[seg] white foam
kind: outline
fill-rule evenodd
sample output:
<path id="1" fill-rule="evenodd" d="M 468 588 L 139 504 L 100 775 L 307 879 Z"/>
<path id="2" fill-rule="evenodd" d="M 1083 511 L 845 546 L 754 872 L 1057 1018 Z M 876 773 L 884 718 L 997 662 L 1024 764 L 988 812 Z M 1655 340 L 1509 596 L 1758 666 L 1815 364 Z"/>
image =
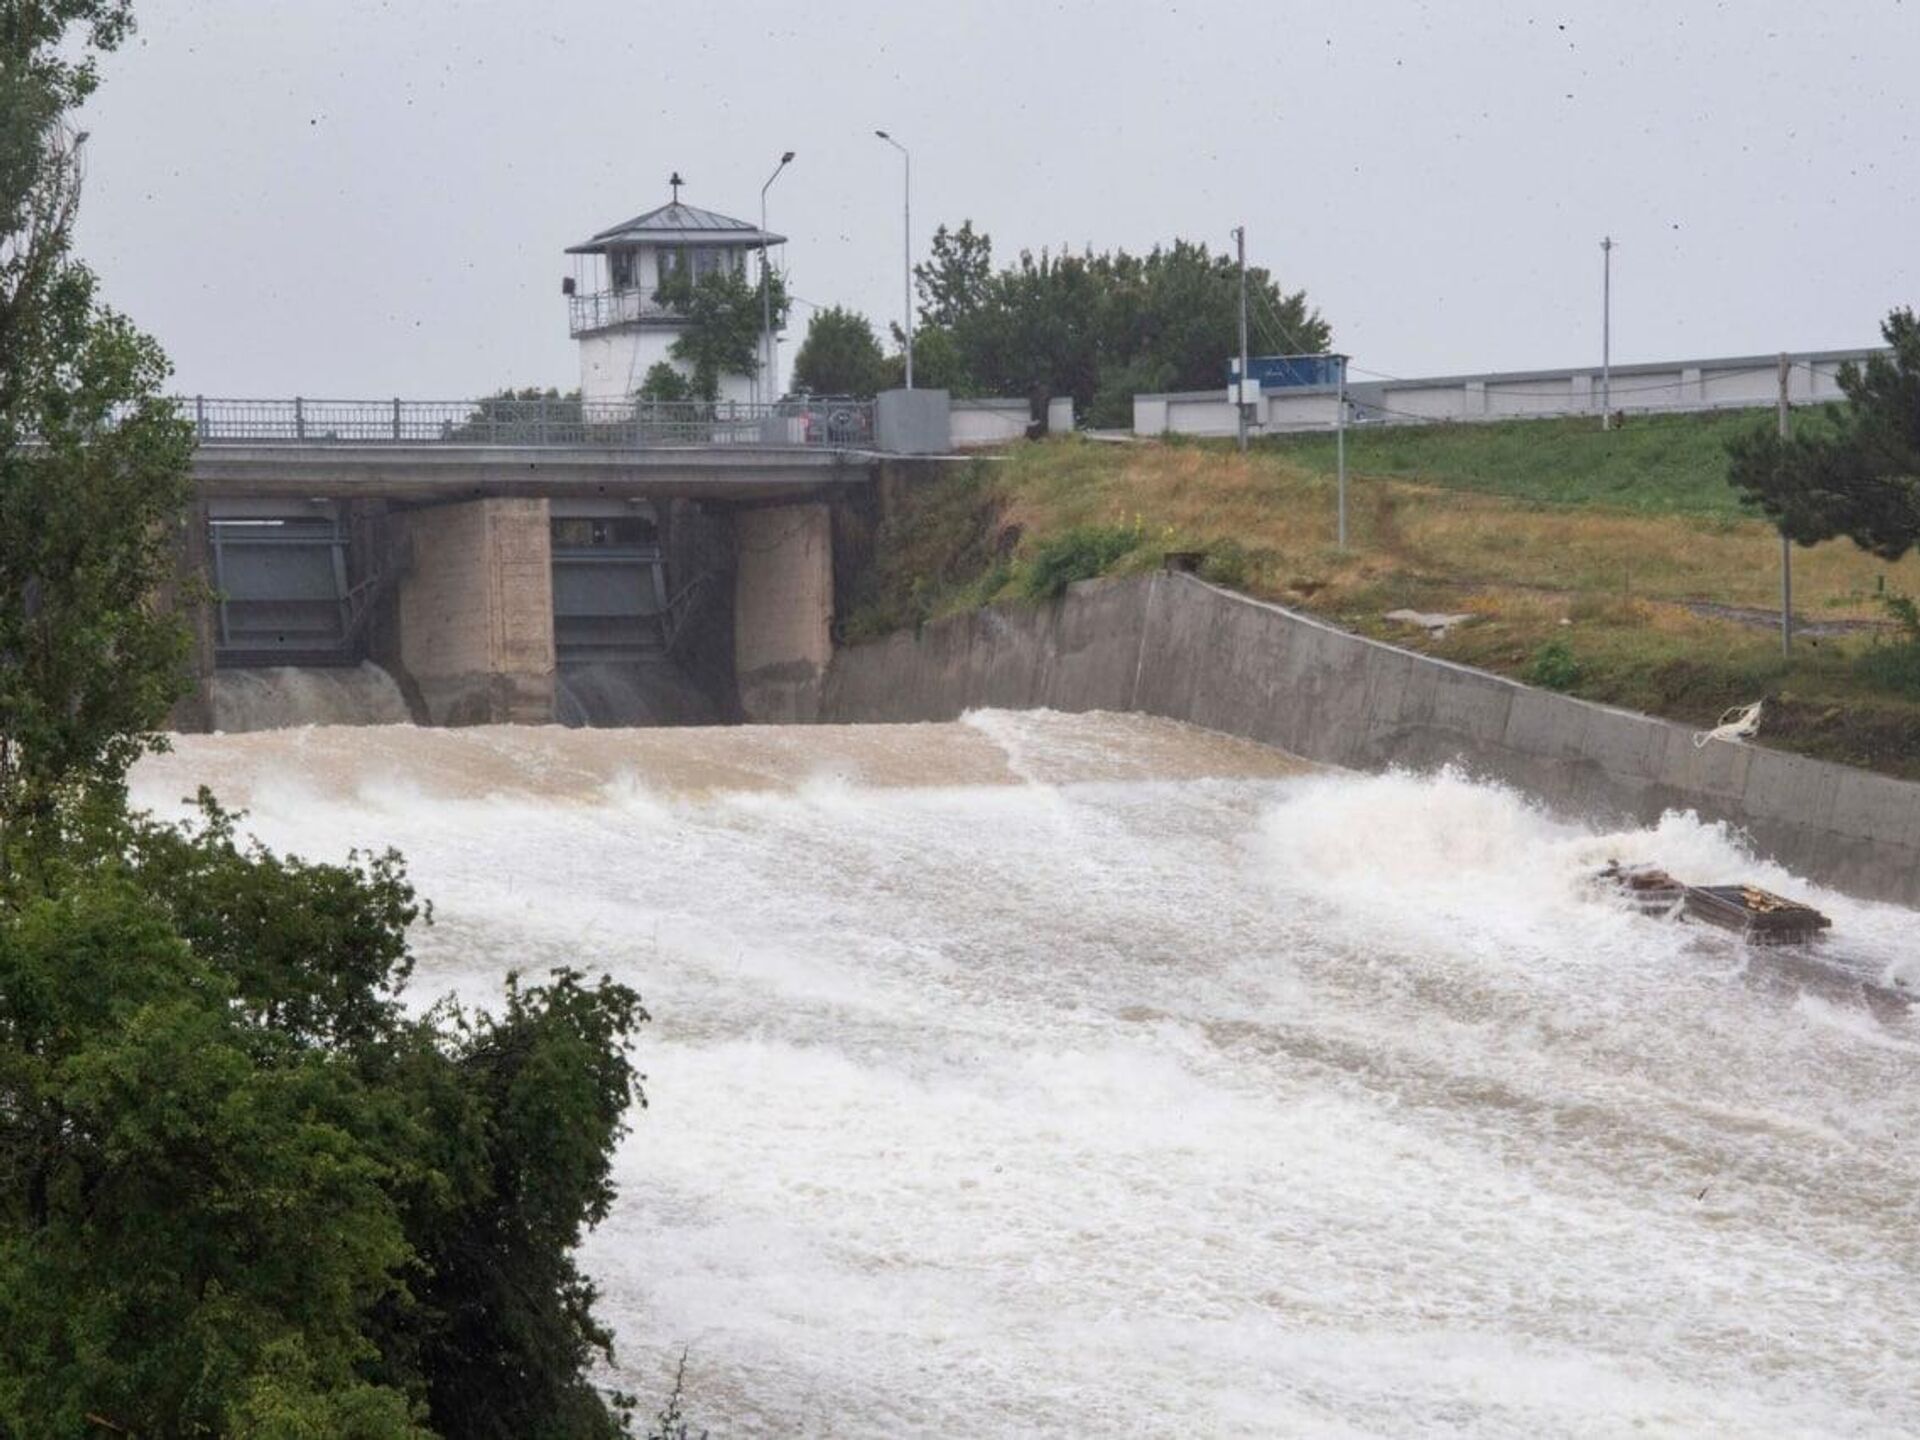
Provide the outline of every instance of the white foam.
<path id="1" fill-rule="evenodd" d="M 1677 814 L 1646 830 L 1602 835 L 1552 821 L 1512 793 L 1453 774 L 1158 781 L 1215 740 L 1148 722 L 990 715 L 899 737 L 928 755 L 988 732 L 1030 784 L 865 785 L 829 731 L 780 734 L 788 779 L 710 793 L 665 788 L 642 767 L 543 803 L 540 731 L 515 738 L 520 791 L 458 797 L 350 775 L 303 783 L 312 750 L 275 750 L 283 778 L 254 788 L 252 824 L 270 843 L 333 855 L 353 844 L 399 844 L 441 919 L 420 941 L 419 1003 L 449 989 L 484 1000 L 508 968 L 605 967 L 639 987 L 657 1018 L 640 1053 L 652 1101 L 619 1156 L 619 1206 L 587 1245 L 629 1387 L 654 1395 L 684 1344 L 695 1417 L 720 1433 L 1415 1434 L 1913 1432 L 1920 1424 L 1906 1353 L 1920 1326 L 1920 1107 L 1913 1026 L 1745 961 L 1730 943 L 1636 916 L 1583 883 L 1610 856 L 1811 893 L 1875 967 L 1910 948 L 1911 914 L 1802 888 L 1723 829 Z M 417 732 L 423 761 L 453 753 L 456 737 Z"/>

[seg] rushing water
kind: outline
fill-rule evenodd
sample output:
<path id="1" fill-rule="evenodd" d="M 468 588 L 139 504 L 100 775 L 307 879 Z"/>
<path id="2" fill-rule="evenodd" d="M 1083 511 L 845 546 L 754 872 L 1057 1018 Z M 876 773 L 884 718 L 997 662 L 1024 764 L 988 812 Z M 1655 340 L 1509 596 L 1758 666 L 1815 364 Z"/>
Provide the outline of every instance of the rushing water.
<path id="1" fill-rule="evenodd" d="M 640 988 L 656 1018 L 643 1043 L 651 1101 L 619 1158 L 620 1203 L 587 1246 L 628 1387 L 658 1397 L 686 1346 L 689 1409 L 717 1435 L 1911 1434 L 1920 1431 L 1920 1021 L 1862 998 L 1855 980 L 1917 983 L 1912 913 L 1824 894 L 1750 858 L 1722 831 L 1676 815 L 1650 831 L 1603 836 L 1548 821 L 1511 793 L 1460 778 L 1315 774 L 1275 753 L 1158 721 L 990 713 L 949 726 L 657 731 L 318 729 L 191 739 L 141 768 L 137 794 L 159 809 L 208 779 L 270 844 L 328 858 L 368 843 L 403 847 L 438 919 L 420 938 L 416 995 L 494 996 L 507 968 L 605 967 Z M 1694 881 L 1748 877 L 1815 899 L 1837 922 L 1820 964 L 1770 963 L 1717 934 L 1640 918 L 1587 888 L 1583 876 L 1612 856 L 1657 862 Z"/>
<path id="2" fill-rule="evenodd" d="M 210 685 L 212 729 L 231 733 L 278 729 L 301 724 L 352 725 L 391 725 L 408 723 L 411 717 L 401 690 L 389 672 L 370 661 L 355 666 L 226 668 L 214 670 Z"/>

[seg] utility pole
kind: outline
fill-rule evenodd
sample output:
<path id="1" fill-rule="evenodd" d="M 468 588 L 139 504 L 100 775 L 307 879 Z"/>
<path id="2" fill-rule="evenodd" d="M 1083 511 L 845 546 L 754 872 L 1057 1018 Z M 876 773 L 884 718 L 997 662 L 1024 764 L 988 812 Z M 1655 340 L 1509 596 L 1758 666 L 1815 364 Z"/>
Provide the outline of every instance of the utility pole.
<path id="1" fill-rule="evenodd" d="M 1248 289 L 1245 248 L 1245 226 L 1239 226 L 1233 231 L 1237 244 L 1239 275 L 1239 368 L 1237 382 L 1238 448 L 1244 454 L 1248 448 L 1248 408 L 1246 398 L 1246 387 L 1249 365 L 1248 342 Z"/>
<path id="2" fill-rule="evenodd" d="M 913 349 L 914 326 L 912 296 L 911 187 L 911 161 L 908 149 L 884 130 L 875 130 L 875 135 L 900 152 L 904 161 L 903 186 L 904 257 L 903 304 L 905 327 L 905 368 L 904 385 L 907 390 L 913 390 Z"/>
<path id="3" fill-rule="evenodd" d="M 1792 621 L 1791 542 L 1783 529 L 1781 537 L 1781 637 L 1783 658 L 1791 659 L 1792 651 Z M 1778 356 L 1778 436 L 1784 442 L 1790 437 L 1789 385 L 1791 369 L 1790 355 L 1783 352 Z"/>
<path id="4" fill-rule="evenodd" d="M 1603 253 L 1603 357 L 1602 390 L 1603 430 L 1611 430 L 1612 424 L 1610 377 L 1610 258 L 1614 242 L 1607 236 L 1600 242 Z"/>
<path id="5" fill-rule="evenodd" d="M 770 187 L 794 158 L 796 152 L 786 151 L 782 155 L 776 169 L 763 186 L 761 192 L 761 244 L 762 266 L 761 283 L 763 302 L 763 344 L 765 359 L 766 395 L 769 403 L 777 401 L 777 353 L 770 308 L 770 260 L 767 239 L 767 194 Z"/>
<path id="6" fill-rule="evenodd" d="M 1346 550 L 1348 542 L 1347 480 L 1345 441 L 1347 409 L 1346 386 L 1347 356 L 1334 356 L 1338 368 L 1337 383 L 1336 439 L 1338 504 L 1337 541 L 1339 549 Z"/>

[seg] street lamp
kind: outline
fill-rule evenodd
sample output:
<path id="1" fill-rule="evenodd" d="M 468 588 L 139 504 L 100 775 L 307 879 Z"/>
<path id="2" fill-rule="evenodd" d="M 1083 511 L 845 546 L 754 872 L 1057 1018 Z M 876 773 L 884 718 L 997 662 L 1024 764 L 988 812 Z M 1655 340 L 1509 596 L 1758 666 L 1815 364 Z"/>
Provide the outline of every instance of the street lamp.
<path id="1" fill-rule="evenodd" d="M 1612 424 L 1610 370 L 1610 340 L 1611 286 L 1610 282 L 1611 250 L 1616 247 L 1610 236 L 1603 237 L 1601 247 L 1603 254 L 1603 347 L 1602 392 L 1603 430 L 1611 430 Z"/>
<path id="2" fill-rule="evenodd" d="M 913 389 L 913 336 L 911 236 L 911 166 L 909 150 L 886 131 L 875 129 L 875 135 L 902 153 L 904 165 L 904 245 L 903 306 L 905 313 L 906 350 L 905 355 L 905 389 Z"/>
<path id="3" fill-rule="evenodd" d="M 761 202 L 762 266 L 761 286 L 763 294 L 763 339 L 767 393 L 770 402 L 774 400 L 773 389 L 777 384 L 777 356 L 771 323 L 769 260 L 767 238 L 767 194 L 770 187 L 795 157 L 795 152 L 790 150 L 783 153 L 776 169 L 763 186 L 760 195 Z"/>

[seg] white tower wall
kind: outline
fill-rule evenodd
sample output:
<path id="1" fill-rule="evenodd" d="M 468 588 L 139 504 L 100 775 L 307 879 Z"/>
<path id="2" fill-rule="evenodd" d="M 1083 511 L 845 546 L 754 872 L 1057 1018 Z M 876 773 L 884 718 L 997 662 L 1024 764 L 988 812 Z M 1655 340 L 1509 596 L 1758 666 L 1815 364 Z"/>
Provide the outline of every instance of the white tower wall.
<path id="1" fill-rule="evenodd" d="M 665 361 L 685 375 L 689 370 L 671 357 L 670 350 L 678 334 L 676 329 L 657 325 L 624 327 L 580 337 L 579 342 L 581 395 L 588 406 L 625 403 L 634 395 L 655 363 Z M 722 374 L 719 383 L 719 400 L 743 403 L 777 398 L 777 395 L 756 395 L 755 378 L 740 374 Z M 765 336 L 760 339 L 760 353 L 765 354 Z"/>

